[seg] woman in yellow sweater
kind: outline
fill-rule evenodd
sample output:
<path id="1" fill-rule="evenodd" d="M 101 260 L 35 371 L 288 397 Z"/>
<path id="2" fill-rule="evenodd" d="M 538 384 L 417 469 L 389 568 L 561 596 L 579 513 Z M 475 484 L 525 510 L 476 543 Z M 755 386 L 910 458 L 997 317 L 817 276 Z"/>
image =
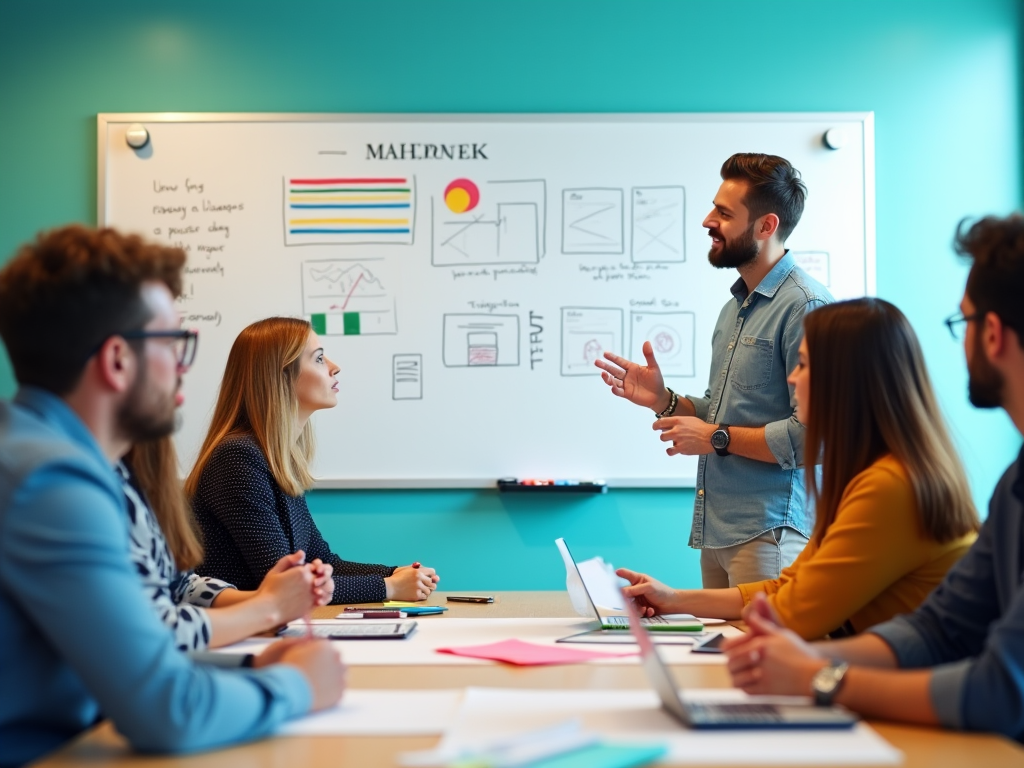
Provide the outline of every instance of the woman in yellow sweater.
<path id="1" fill-rule="evenodd" d="M 979 523 L 962 467 L 949 437 L 929 379 L 917 338 L 905 316 L 894 305 L 879 299 L 867 298 L 828 305 L 806 315 L 798 365 L 788 379 L 794 390 L 797 418 L 806 428 L 805 456 L 821 456 L 822 469 L 820 485 L 815 472 L 807 472 L 808 489 L 817 511 L 816 528 L 804 552 L 778 578 L 726 589 L 674 590 L 644 574 L 622 569 L 618 573 L 632 583 L 626 590 L 649 617 L 658 613 L 691 613 L 699 616 L 736 619 L 757 592 L 767 593 L 781 623 L 807 639 L 855 633 L 917 607 L 975 540 Z"/>

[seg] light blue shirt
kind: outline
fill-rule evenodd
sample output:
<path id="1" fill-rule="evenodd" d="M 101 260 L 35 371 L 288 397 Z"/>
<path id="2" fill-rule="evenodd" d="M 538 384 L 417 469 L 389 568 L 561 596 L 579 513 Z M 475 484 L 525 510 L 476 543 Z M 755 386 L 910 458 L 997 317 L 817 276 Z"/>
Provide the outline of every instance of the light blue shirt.
<path id="1" fill-rule="evenodd" d="M 102 717 L 109 717 L 137 750 L 181 753 L 265 735 L 286 719 L 307 712 L 311 704 L 311 691 L 300 671 L 283 665 L 261 670 L 224 670 L 197 663 L 175 648 L 172 633 L 158 618 L 129 560 L 128 523 L 120 480 L 85 425 L 63 401 L 38 389 L 23 387 L 12 403 L 0 402 L 0 766 L 16 766 L 38 758 L 68 741 Z"/>
<path id="2" fill-rule="evenodd" d="M 828 291 L 797 266 L 788 251 L 749 295 L 742 277 L 730 288 L 734 298 L 723 307 L 713 333 L 710 381 L 704 397 L 688 396 L 700 418 L 709 423 L 746 427 L 765 427 L 766 442 L 777 462 L 768 463 L 733 455 L 721 457 L 714 453 L 699 457 L 690 545 L 695 548 L 722 548 L 746 542 L 780 525 L 794 528 L 809 537 L 814 525 L 813 511 L 806 502 L 803 468 L 804 427 L 795 418 L 796 405 L 786 379 L 797 363 L 805 314 L 834 300 Z"/>

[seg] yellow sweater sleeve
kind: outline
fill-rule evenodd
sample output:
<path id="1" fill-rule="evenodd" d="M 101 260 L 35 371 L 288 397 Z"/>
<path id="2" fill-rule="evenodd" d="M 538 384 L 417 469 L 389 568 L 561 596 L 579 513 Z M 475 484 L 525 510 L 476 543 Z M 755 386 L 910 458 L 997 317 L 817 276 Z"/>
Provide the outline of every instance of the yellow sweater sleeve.
<path id="1" fill-rule="evenodd" d="M 817 549 L 811 544 L 778 580 L 739 585 L 746 605 L 757 591 L 768 592 L 770 601 L 785 625 L 806 639 L 819 638 L 836 629 L 895 582 L 927 559 L 930 545 L 920 534 L 913 491 L 903 469 L 895 460 L 885 457 L 855 477 L 845 489 L 835 519 Z"/>

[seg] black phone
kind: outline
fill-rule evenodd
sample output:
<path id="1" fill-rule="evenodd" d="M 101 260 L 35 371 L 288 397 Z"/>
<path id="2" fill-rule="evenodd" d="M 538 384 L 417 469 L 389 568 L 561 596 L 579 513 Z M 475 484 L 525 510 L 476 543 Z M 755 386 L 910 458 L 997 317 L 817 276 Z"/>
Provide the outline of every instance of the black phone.
<path id="1" fill-rule="evenodd" d="M 446 599 L 450 602 L 484 603 L 493 603 L 494 599 L 493 596 L 480 596 L 458 595 L 448 595 Z"/>
<path id="2" fill-rule="evenodd" d="M 722 646 L 725 640 L 724 635 L 720 632 L 711 635 L 704 639 L 699 641 L 692 647 L 691 652 L 696 653 L 723 653 Z"/>

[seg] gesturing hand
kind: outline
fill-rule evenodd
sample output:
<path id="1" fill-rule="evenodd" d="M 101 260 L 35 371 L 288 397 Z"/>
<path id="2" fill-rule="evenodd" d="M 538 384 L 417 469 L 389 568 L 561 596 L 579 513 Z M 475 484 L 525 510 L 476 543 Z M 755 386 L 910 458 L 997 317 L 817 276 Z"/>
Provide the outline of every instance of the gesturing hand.
<path id="1" fill-rule="evenodd" d="M 716 425 L 708 423 L 699 418 L 688 416 L 671 416 L 656 420 L 653 425 L 653 429 L 661 431 L 660 440 L 672 443 L 672 447 L 666 450 L 667 455 L 700 455 L 710 453 L 714 450 L 711 444 L 711 434 L 717 429 Z"/>
<path id="2" fill-rule="evenodd" d="M 670 396 L 666 390 L 663 376 L 654 355 L 650 341 L 643 343 L 643 353 L 648 365 L 642 366 L 610 352 L 604 352 L 604 359 L 595 359 L 595 366 L 602 370 L 602 378 L 611 388 L 613 394 L 641 406 L 654 409 L 659 412 L 668 407 Z"/>
<path id="3" fill-rule="evenodd" d="M 675 590 L 645 574 L 635 572 L 620 567 L 615 574 L 630 581 L 630 586 L 624 587 L 623 592 L 626 596 L 634 599 L 638 611 L 642 617 L 649 617 L 659 613 L 672 613 L 670 602 L 675 594 Z"/>

